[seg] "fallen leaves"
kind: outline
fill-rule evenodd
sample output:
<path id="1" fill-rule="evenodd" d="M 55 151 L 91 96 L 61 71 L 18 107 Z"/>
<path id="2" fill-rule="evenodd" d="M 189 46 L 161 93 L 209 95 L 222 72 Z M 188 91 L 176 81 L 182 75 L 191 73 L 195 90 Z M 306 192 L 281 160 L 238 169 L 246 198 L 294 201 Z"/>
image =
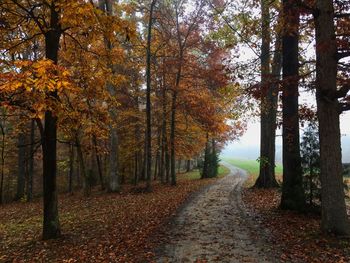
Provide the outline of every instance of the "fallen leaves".
<path id="1" fill-rule="evenodd" d="M 179 180 L 178 187 L 173 187 L 155 184 L 153 193 L 135 193 L 133 186 L 125 186 L 122 194 L 107 194 L 95 191 L 89 199 L 77 194 L 73 196 L 67 195 L 60 196 L 59 208 L 63 235 L 59 239 L 46 241 L 40 240 L 41 230 L 42 203 L 38 201 L 29 204 L 21 203 L 16 203 L 0 207 L 0 262 L 122 262 L 151 262 L 154 256 L 153 249 L 162 241 L 162 237 L 157 235 L 159 229 L 186 199 L 189 194 L 214 181 L 212 180 Z"/>
<path id="2" fill-rule="evenodd" d="M 255 217 L 254 219 L 262 229 L 267 229 L 271 235 L 268 239 L 268 246 L 272 247 L 274 252 L 279 258 L 279 262 L 312 262 L 318 263 L 350 262 L 350 257 L 349 240 L 340 239 L 335 237 L 322 235 L 319 230 L 320 228 L 320 217 L 312 214 L 302 215 L 295 212 L 283 211 L 278 209 L 280 198 L 280 193 L 276 190 L 246 189 L 243 195 L 243 199 L 245 203 L 252 212 Z"/>

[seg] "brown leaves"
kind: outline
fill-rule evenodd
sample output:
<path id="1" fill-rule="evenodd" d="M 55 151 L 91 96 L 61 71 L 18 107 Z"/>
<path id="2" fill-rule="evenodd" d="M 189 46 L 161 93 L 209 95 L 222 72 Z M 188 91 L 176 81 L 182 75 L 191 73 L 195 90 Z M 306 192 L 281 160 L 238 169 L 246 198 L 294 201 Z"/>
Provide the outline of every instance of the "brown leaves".
<path id="1" fill-rule="evenodd" d="M 98 192 L 94 192 L 92 197 L 87 199 L 79 195 L 73 196 L 64 195 L 59 197 L 61 201 L 59 205 L 60 211 L 63 236 L 56 240 L 40 241 L 41 227 L 41 201 L 28 204 L 16 203 L 1 208 L 0 213 L 1 222 L 0 229 L 0 261 L 33 262 L 151 262 L 153 255 L 153 247 L 162 241 L 162 236 L 158 235 L 158 230 L 185 200 L 190 193 L 213 181 L 210 180 L 179 180 L 178 187 L 164 186 L 160 184 L 154 184 L 154 193 L 147 193 L 135 194 L 132 186 L 126 186 L 121 194 L 105 194 Z"/>
<path id="2" fill-rule="evenodd" d="M 280 194 L 277 190 L 268 190 L 250 189 L 245 191 L 244 196 L 244 201 L 257 215 L 257 220 L 262 228 L 266 228 L 271 232 L 271 236 L 268 241 L 268 246 L 271 246 L 279 258 L 279 262 L 349 262 L 350 258 L 349 241 L 338 239 L 334 237 L 326 236 L 322 235 L 319 231 L 320 217 L 311 214 L 305 215 L 298 214 L 294 212 L 278 210 Z"/>

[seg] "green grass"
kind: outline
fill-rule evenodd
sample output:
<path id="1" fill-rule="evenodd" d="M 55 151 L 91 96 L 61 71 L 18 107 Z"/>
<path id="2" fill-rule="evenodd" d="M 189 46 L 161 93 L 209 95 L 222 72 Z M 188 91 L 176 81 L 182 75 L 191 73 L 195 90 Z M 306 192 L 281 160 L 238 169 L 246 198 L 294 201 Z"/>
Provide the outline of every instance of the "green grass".
<path id="1" fill-rule="evenodd" d="M 259 173 L 259 162 L 255 160 L 241 159 L 237 159 L 224 157 L 222 160 L 227 162 L 235 166 L 247 171 L 249 174 L 256 177 Z M 283 169 L 281 164 L 277 164 L 275 169 L 276 175 L 280 175 L 283 173 Z"/>
<path id="2" fill-rule="evenodd" d="M 183 174 L 179 177 L 187 180 L 194 180 L 201 179 L 200 171 L 197 169 L 190 172 Z M 226 176 L 228 173 L 229 175 L 230 170 L 226 167 L 222 165 L 221 164 L 218 170 L 218 177 L 220 178 Z"/>
<path id="3" fill-rule="evenodd" d="M 229 174 L 230 172 L 230 168 L 229 170 L 226 166 L 220 165 L 218 172 L 218 177 L 223 177 Z"/>
<path id="4" fill-rule="evenodd" d="M 245 187 L 249 188 L 253 186 L 259 174 L 259 162 L 255 160 L 241 159 L 223 157 L 222 160 L 227 162 L 235 166 L 247 171 L 249 175 L 250 175 L 248 179 L 245 183 Z M 281 182 L 282 178 L 283 168 L 281 164 L 277 164 L 275 169 L 277 181 Z"/>

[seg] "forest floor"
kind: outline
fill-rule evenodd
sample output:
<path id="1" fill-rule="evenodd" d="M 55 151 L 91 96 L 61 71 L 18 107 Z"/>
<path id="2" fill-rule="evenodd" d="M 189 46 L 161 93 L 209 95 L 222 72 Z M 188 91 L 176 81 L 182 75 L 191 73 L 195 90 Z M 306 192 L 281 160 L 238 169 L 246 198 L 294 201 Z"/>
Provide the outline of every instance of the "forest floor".
<path id="1" fill-rule="evenodd" d="M 199 171 L 178 175 L 178 187 L 173 187 L 154 182 L 153 193 L 144 193 L 141 185 L 136 188 L 126 184 L 120 194 L 108 194 L 95 189 L 89 199 L 79 193 L 59 195 L 59 206 L 62 235 L 58 240 L 41 241 L 42 201 L 38 199 L 30 203 L 11 203 L 0 207 L 0 262 L 198 262 L 329 262 L 350 262 L 350 240 L 321 235 L 319 229 L 320 217 L 312 214 L 303 215 L 278 209 L 280 194 L 279 190 L 262 190 L 249 188 L 254 179 L 251 175 L 248 179 L 244 171 L 225 164 L 229 169 L 220 167 L 220 176 L 231 174 L 223 178 L 199 180 Z"/>
<path id="2" fill-rule="evenodd" d="M 321 234 L 320 229 L 320 216 L 314 213 L 302 214 L 296 212 L 279 210 L 279 206 L 281 195 L 280 189 L 267 189 L 244 188 L 242 198 L 244 203 L 251 216 L 258 228 L 263 229 L 269 233 L 266 240 L 266 246 L 273 248 L 276 262 L 304 263 L 308 262 L 317 263 L 341 263 L 350 262 L 350 239 Z"/>
<path id="3" fill-rule="evenodd" d="M 259 235 L 251 235 L 258 230 L 246 212 L 241 199 L 241 189 L 243 184 L 248 177 L 246 172 L 227 163 L 223 164 L 231 170 L 229 175 L 202 191 L 185 206 L 181 210 L 169 225 L 167 243 L 157 251 L 157 262 L 270 262 L 268 248 L 263 245 L 263 237 L 266 233 L 259 231 Z"/>
<path id="4" fill-rule="evenodd" d="M 38 199 L 30 203 L 18 202 L 0 206 L 0 262 L 113 262 L 151 262 L 154 256 L 153 250 L 162 240 L 159 229 L 163 225 L 174 215 L 179 207 L 194 193 L 214 183 L 217 179 L 210 179 L 200 180 L 198 170 L 190 173 L 178 175 L 178 185 L 173 187 L 154 182 L 153 193 L 144 193 L 140 184 L 137 188 L 130 185 L 123 186 L 123 191 L 119 194 L 109 194 L 95 189 L 90 197 L 85 197 L 80 193 L 74 193 L 74 195 L 64 194 L 59 195 L 59 208 L 62 236 L 55 240 L 41 241 L 42 215 L 42 200 Z M 221 177 L 229 172 L 227 168 L 220 167 Z"/>

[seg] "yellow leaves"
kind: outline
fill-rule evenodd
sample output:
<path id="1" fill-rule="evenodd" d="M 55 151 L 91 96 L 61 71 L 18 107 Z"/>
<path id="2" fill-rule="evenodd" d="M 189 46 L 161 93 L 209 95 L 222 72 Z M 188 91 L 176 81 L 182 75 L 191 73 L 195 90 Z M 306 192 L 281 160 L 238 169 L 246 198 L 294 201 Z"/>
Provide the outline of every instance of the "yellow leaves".
<path id="1" fill-rule="evenodd" d="M 52 61 L 44 59 L 33 62 L 24 60 L 14 62 L 13 64 L 12 71 L 0 75 L 0 91 L 4 101 L 9 101 L 17 107 L 27 109 L 31 116 L 37 118 L 41 118 L 44 116 L 44 112 L 48 109 L 54 110 L 56 108 L 57 99 L 49 95 L 54 93 L 59 95 L 65 92 L 74 93 L 78 92 L 78 89 L 71 78 L 69 73 L 65 68 L 55 65 Z"/>
<path id="2" fill-rule="evenodd" d="M 96 21 L 94 13 L 94 7 L 87 1 L 80 0 L 76 1 L 71 1 L 67 0 L 69 1 L 60 1 L 60 7 L 62 11 L 62 15 L 61 22 L 64 27 L 73 27 L 92 26 Z"/>

